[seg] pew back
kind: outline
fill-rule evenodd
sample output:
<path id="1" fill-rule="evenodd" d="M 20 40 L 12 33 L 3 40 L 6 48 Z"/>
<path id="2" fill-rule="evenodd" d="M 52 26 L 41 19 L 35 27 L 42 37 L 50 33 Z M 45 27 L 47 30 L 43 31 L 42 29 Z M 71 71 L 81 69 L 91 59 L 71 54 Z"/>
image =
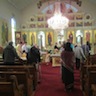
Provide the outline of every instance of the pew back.
<path id="1" fill-rule="evenodd" d="M 22 72 L 16 71 L 0 71 L 0 75 L 1 77 L 6 79 L 8 82 L 10 80 L 9 76 L 10 78 L 10 75 L 15 75 L 17 78 L 19 84 L 24 84 L 24 92 L 26 93 L 23 93 L 27 95 L 25 96 L 31 96 L 33 94 L 32 85 L 32 78 L 30 78 L 27 72 L 23 72 L 22 70 Z"/>

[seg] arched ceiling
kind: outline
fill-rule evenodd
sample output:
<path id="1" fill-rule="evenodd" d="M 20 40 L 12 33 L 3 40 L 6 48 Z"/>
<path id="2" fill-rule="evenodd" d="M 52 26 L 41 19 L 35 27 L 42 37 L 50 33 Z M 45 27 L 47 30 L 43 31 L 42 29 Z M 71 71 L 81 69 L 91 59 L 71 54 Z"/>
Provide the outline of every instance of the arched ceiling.
<path id="1" fill-rule="evenodd" d="M 18 10 L 22 10 L 27 7 L 28 5 L 36 3 L 36 1 L 38 1 L 39 2 L 40 0 L 5 0 L 8 1 L 10 4 L 12 4 L 14 7 L 16 7 Z M 90 2 L 90 3 L 95 3 L 96 4 L 96 0 L 87 0 L 88 2 Z M 74 0 L 75 2 L 76 0 Z M 83 2 L 83 0 L 81 0 Z M 61 0 L 64 1 L 64 0 Z M 43 0 L 43 1 L 45 1 Z M 50 1 L 48 0 L 48 1 Z M 47 1 L 47 0 L 46 0 Z M 65 1 L 66 1 L 66 0 Z"/>

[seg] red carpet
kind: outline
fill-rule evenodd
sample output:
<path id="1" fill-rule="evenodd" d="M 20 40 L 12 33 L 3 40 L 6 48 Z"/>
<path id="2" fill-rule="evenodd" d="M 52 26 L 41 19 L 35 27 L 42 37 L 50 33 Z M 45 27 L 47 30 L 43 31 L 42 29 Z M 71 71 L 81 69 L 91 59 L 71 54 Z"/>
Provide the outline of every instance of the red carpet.
<path id="1" fill-rule="evenodd" d="M 42 72 L 41 77 L 41 83 L 39 84 L 38 85 L 36 90 L 34 96 L 83 96 L 81 91 L 80 88 L 80 81 L 79 77 L 80 77 L 79 71 L 75 70 L 74 72 L 75 82 L 75 89 L 71 92 L 69 92 L 69 93 L 65 91 L 64 86 L 64 84 L 62 83 L 60 71 L 60 67 L 52 67 L 51 64 L 47 65 L 46 64 L 42 64 L 41 67 L 41 74 Z"/>

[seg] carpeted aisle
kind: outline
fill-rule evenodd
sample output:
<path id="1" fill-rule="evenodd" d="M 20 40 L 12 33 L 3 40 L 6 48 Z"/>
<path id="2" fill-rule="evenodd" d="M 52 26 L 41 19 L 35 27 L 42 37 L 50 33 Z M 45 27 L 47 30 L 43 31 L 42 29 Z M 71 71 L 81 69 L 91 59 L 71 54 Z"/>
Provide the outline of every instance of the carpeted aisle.
<path id="1" fill-rule="evenodd" d="M 64 86 L 64 84 L 62 82 L 60 72 L 60 67 L 52 67 L 52 65 L 51 64 L 47 65 L 46 64 L 42 64 L 41 67 L 41 74 L 42 72 L 41 79 L 41 83 L 39 84 L 38 85 L 36 90 L 34 94 L 34 96 L 83 96 L 81 91 L 80 88 L 79 71 L 75 70 L 74 72 L 75 80 L 75 87 L 74 91 L 70 92 L 69 93 L 65 91 Z"/>

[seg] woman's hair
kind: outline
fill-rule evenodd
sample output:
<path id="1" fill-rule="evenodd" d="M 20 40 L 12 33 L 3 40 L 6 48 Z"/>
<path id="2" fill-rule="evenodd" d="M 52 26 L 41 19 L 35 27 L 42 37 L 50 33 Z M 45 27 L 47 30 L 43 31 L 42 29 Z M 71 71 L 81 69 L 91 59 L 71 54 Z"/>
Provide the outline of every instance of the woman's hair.
<path id="1" fill-rule="evenodd" d="M 65 45 L 65 51 L 73 51 L 71 47 L 71 43 L 69 42 L 68 41 Z"/>

